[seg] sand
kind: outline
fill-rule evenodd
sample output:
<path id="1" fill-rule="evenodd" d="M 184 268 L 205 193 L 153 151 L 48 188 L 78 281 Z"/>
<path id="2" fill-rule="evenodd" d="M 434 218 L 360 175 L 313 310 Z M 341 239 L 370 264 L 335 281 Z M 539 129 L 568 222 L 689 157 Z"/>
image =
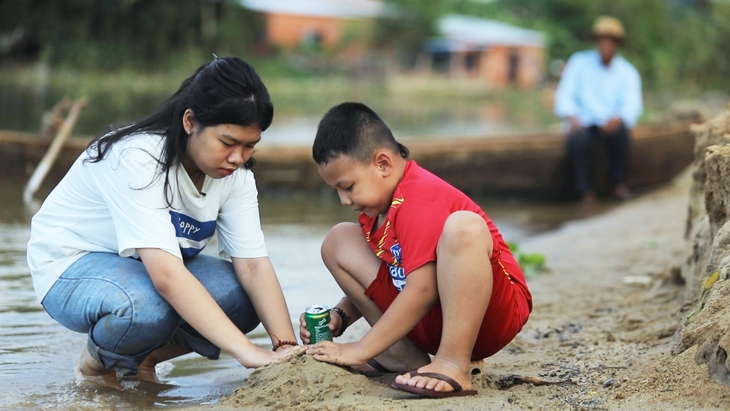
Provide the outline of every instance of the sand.
<path id="1" fill-rule="evenodd" d="M 369 379 L 343 368 L 318 362 L 305 356 L 284 364 L 272 365 L 256 370 L 234 394 L 209 407 L 214 409 L 381 410 L 432 410 L 514 409 L 567 410 L 660 409 L 730 409 L 730 387 L 711 382 L 706 365 L 697 365 L 695 358 L 697 348 L 692 348 L 677 356 L 670 353 L 681 311 L 692 303 L 683 296 L 687 286 L 679 284 L 678 268 L 687 255 L 684 233 L 690 180 L 688 172 L 668 186 L 625 203 L 601 215 L 573 222 L 556 231 L 532 238 L 520 245 L 525 251 L 545 253 L 550 271 L 528 281 L 536 303 L 529 321 L 515 340 L 498 354 L 486 360 L 483 372 L 472 377 L 479 396 L 435 400 L 425 399 L 388 388 L 395 375 Z M 343 341 L 352 340 L 367 329 L 359 322 Z"/>

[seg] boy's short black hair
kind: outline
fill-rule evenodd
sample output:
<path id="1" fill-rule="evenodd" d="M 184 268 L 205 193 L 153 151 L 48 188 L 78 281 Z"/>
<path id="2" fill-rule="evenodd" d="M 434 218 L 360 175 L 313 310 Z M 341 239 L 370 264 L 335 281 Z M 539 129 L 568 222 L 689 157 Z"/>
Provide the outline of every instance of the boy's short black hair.
<path id="1" fill-rule="evenodd" d="M 330 109 L 320 121 L 312 149 L 313 159 L 319 165 L 327 164 L 331 160 L 342 154 L 349 156 L 359 162 L 366 163 L 370 161 L 373 153 L 379 148 L 388 148 L 399 154 L 404 158 L 408 157 L 409 151 L 406 147 L 396 141 L 391 131 L 375 112 L 362 103 L 350 102 L 345 102 Z"/>

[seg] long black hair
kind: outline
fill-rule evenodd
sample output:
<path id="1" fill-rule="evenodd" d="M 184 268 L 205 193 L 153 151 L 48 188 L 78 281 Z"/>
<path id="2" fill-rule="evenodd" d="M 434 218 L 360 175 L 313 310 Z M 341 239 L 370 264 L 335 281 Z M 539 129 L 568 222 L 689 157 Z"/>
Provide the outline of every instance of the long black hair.
<path id="1" fill-rule="evenodd" d="M 87 148 L 89 155 L 88 161 L 93 163 L 102 161 L 115 143 L 132 134 L 143 133 L 155 134 L 164 137 L 164 148 L 160 158 L 157 158 L 160 173 L 165 175 L 165 192 L 167 197 L 169 185 L 169 169 L 181 162 L 185 154 L 189 136 L 183 126 L 183 115 L 188 108 L 192 111 L 196 127 L 201 128 L 223 124 L 235 124 L 243 126 L 257 125 L 263 131 L 269 127 L 273 118 L 273 105 L 266 87 L 251 65 L 238 57 L 216 57 L 213 61 L 200 66 L 193 75 L 183 81 L 179 89 L 161 105 L 157 111 L 135 122 L 100 134 L 90 142 Z M 252 156 L 242 167 L 250 170 L 256 162 Z"/>

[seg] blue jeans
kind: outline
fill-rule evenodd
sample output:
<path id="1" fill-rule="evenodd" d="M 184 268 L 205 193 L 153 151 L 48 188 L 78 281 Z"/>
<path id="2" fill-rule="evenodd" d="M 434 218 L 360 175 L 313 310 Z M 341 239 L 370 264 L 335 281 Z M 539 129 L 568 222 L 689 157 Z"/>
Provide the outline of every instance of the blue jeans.
<path id="1" fill-rule="evenodd" d="M 92 356 L 106 369 L 112 369 L 124 375 L 136 374 L 139 364 L 153 351 L 169 342 L 212 359 L 219 358 L 220 349 L 208 341 L 184 321 L 164 298 L 158 294 L 142 262 L 131 258 L 125 258 L 109 253 L 90 253 L 75 262 L 57 281 L 43 299 L 42 304 L 51 317 L 67 328 L 77 332 L 88 333 L 88 349 Z M 231 262 L 218 258 L 200 254 L 195 257 L 184 261 L 185 266 L 204 286 L 235 325 L 244 333 L 252 331 L 260 321 L 250 300 L 238 281 Z"/>

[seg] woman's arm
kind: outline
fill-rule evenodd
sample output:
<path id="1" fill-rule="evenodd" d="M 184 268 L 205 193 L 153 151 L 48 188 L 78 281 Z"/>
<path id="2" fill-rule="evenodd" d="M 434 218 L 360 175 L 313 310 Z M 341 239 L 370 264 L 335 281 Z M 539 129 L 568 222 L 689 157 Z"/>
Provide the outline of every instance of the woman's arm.
<path id="1" fill-rule="evenodd" d="M 283 341 L 297 342 L 294 331 L 282 290 L 269 257 L 260 257 L 258 258 L 232 258 L 234 269 L 243 288 L 251 300 L 256 311 L 274 346 Z"/>
<path id="2" fill-rule="evenodd" d="M 151 248 L 145 248 L 137 250 L 144 265 L 158 293 L 169 302 L 176 311 L 183 319 L 208 340 L 239 361 L 243 366 L 251 368 L 259 367 L 272 362 L 280 361 L 292 354 L 289 350 L 278 352 L 274 352 L 255 346 L 230 320 L 201 283 L 189 272 L 180 259 L 163 250 Z M 260 306 L 255 305 L 258 311 Z"/>

